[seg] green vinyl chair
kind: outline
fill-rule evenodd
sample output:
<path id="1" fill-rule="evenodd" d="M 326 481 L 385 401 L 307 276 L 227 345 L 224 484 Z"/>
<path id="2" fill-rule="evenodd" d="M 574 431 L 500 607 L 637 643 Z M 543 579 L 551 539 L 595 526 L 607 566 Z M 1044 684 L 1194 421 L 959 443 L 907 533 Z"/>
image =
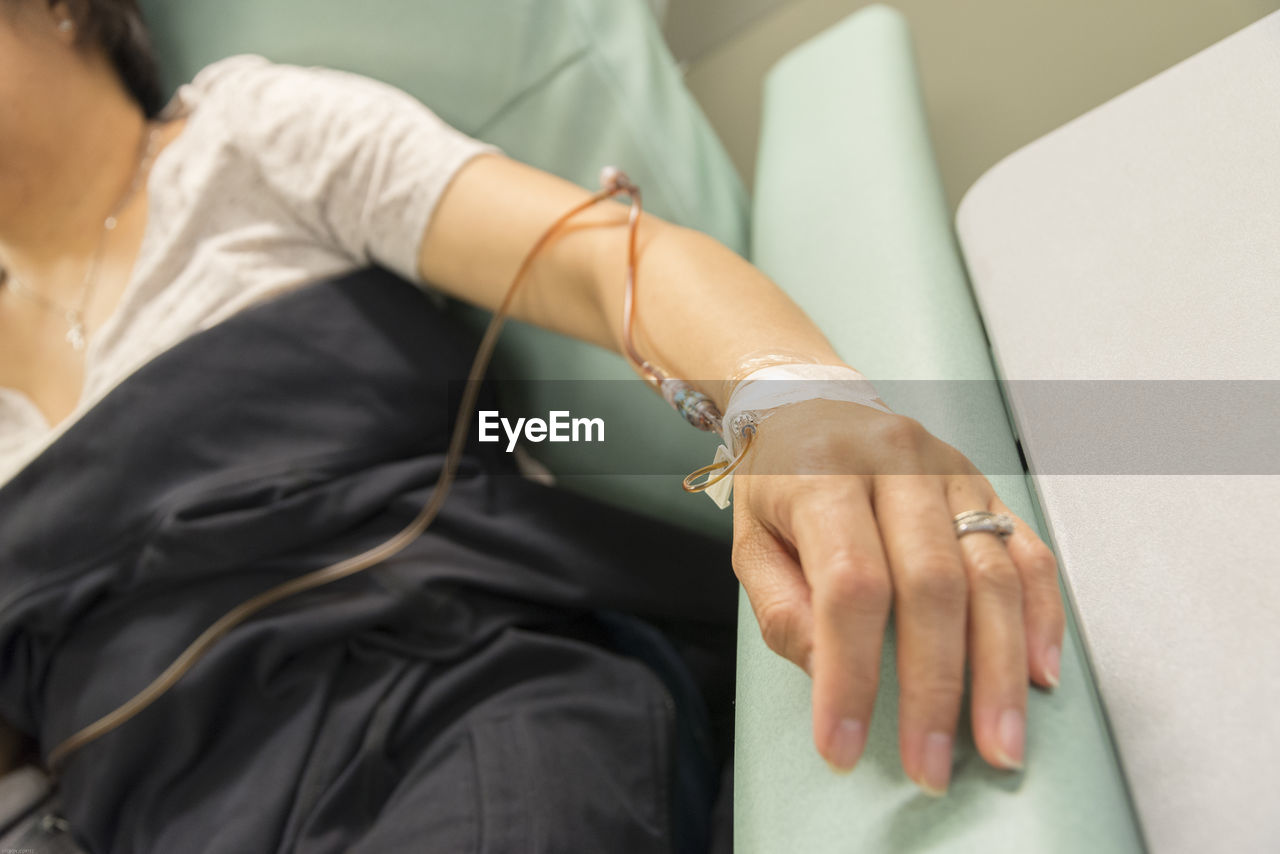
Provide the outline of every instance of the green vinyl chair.
<path id="1" fill-rule="evenodd" d="M 988 471 L 1020 472 L 1017 451 L 949 220 L 924 122 L 908 35 L 902 17 L 884 6 L 867 7 L 787 56 L 768 77 L 755 198 L 749 200 L 721 145 L 687 90 L 643 0 L 234 0 L 206 3 L 143 0 L 167 80 L 176 85 L 210 62 L 235 53 L 260 53 L 276 61 L 339 67 L 387 81 L 417 96 L 453 126 L 500 146 L 509 155 L 594 189 L 602 165 L 621 165 L 644 190 L 647 210 L 714 236 L 764 269 L 815 318 L 845 358 L 878 383 L 889 406 L 917 418 Z M 905 777 L 898 762 L 893 642 L 887 637 L 880 693 L 866 754 L 855 773 L 839 777 L 812 750 L 807 677 L 765 648 L 744 596 L 740 619 L 735 787 L 735 848 L 744 852 L 1129 852 L 1141 850 L 1141 839 L 1073 620 L 1069 622 L 1059 690 L 1030 698 L 1027 772 L 1015 776 L 989 768 L 976 754 L 962 719 L 950 796 L 930 800 Z M 716 441 L 686 427 L 612 354 L 519 323 L 505 331 L 496 373 L 510 379 L 571 380 L 587 399 L 574 408 L 604 418 L 614 432 L 605 473 L 585 472 L 565 446 L 539 445 L 536 453 L 566 487 L 728 538 L 730 515 L 680 489 L 680 474 L 709 461 Z M 1025 520 L 1038 518 L 1031 493 L 1021 473 L 991 478 L 1006 503 Z M 978 380 L 976 394 L 941 401 L 900 380 Z M 545 412 L 546 383 L 514 383 L 519 407 Z"/>

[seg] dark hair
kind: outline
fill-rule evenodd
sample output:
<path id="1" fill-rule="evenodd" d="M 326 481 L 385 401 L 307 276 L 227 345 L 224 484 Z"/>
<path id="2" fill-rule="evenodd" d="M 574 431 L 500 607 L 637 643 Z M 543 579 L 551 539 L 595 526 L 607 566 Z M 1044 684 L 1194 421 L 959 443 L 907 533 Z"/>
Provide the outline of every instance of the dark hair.
<path id="1" fill-rule="evenodd" d="M 100 48 L 115 69 L 122 83 L 150 119 L 164 108 L 165 99 L 149 34 L 137 0 L 65 0 L 76 25 L 79 45 Z M 51 6 L 56 0 L 44 0 Z M 12 6 L 13 0 L 6 0 Z"/>

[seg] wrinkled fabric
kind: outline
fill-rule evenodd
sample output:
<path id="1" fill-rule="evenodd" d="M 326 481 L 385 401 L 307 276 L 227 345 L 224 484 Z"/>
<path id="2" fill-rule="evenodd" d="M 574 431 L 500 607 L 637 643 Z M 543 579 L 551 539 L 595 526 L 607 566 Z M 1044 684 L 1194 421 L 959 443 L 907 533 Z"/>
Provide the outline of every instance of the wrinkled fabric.
<path id="1" fill-rule="evenodd" d="M 725 544 L 522 478 L 502 451 L 472 442 L 444 511 L 427 533 L 394 559 L 368 572 L 279 603 L 232 632 L 159 703 L 71 758 L 59 782 L 63 811 L 77 840 L 89 851 L 673 851 L 705 846 L 723 742 L 715 727 L 729 699 L 736 592 Z M 474 343 L 413 285 L 370 269 L 310 286 L 247 310 L 171 348 L 127 379 L 0 491 L 0 715 L 37 738 L 42 754 L 144 688 L 206 626 L 235 604 L 274 585 L 378 544 L 408 524 L 425 502 L 438 475 Z"/>

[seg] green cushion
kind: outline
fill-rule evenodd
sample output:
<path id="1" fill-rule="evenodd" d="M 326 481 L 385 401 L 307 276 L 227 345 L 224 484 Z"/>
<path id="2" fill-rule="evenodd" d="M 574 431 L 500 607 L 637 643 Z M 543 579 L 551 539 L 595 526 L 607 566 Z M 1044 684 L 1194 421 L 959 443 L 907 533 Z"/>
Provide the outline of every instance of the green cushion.
<path id="1" fill-rule="evenodd" d="M 769 75 L 753 219 L 754 260 L 818 320 L 844 357 L 875 380 L 889 406 L 917 418 L 988 471 L 1004 501 L 1034 524 L 1036 511 L 1021 470 L 983 332 L 954 243 L 946 204 L 932 155 L 906 25 L 898 12 L 870 6 L 788 55 Z M 901 770 L 897 739 L 897 685 L 892 631 L 887 640 L 867 752 L 855 772 L 844 777 L 831 772 L 812 749 L 808 678 L 765 647 L 745 598 L 741 610 L 737 709 L 736 846 L 739 852 L 949 851 L 954 852 L 1140 852 L 1139 836 L 1073 619 L 1062 658 L 1062 685 L 1052 694 L 1031 690 L 1026 773 L 1017 775 L 991 769 L 977 754 L 963 715 L 949 797 L 937 801 L 922 794 Z"/>
<path id="2" fill-rule="evenodd" d="M 220 0 L 214 4 L 142 0 L 167 80 L 174 84 L 191 78 L 204 65 L 234 53 L 259 53 L 276 61 L 335 67 L 378 78 L 411 92 L 457 128 L 501 146 L 509 155 L 595 189 L 602 165 L 619 164 L 644 189 L 647 210 L 709 233 L 737 251 L 746 252 L 747 198 L 729 159 L 683 84 L 647 5 L 639 0 L 324 0 Z M 621 359 L 591 346 L 514 323 L 504 332 L 499 375 L 544 379 L 612 379 L 572 389 L 566 384 L 512 386 L 504 405 L 525 416 L 563 408 L 605 419 L 609 449 L 605 469 L 623 476 L 573 475 L 561 478 L 566 485 L 687 524 L 727 531 L 728 519 L 703 498 L 683 494 L 678 474 L 709 461 L 716 442 L 687 427 L 639 382 Z M 554 471 L 575 471 L 575 445 L 530 446 Z"/>

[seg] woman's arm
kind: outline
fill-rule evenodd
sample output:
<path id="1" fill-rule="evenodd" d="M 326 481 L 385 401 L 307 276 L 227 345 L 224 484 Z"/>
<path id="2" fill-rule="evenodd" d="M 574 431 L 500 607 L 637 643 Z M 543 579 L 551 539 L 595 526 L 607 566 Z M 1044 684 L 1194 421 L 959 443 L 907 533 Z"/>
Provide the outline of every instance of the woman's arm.
<path id="1" fill-rule="evenodd" d="M 1028 676 L 1044 686 L 1055 683 L 1064 622 L 1052 555 L 1024 523 L 1006 545 L 989 533 L 956 538 L 950 518 L 970 508 L 1009 512 L 969 461 L 910 419 L 850 403 L 810 401 L 785 407 L 763 423 L 735 486 L 734 564 L 770 647 L 802 667 L 814 678 L 814 738 L 820 753 L 838 768 L 851 768 L 862 752 L 874 700 L 885 623 L 895 603 L 900 685 L 900 746 L 906 772 L 929 792 L 945 790 L 967 659 L 973 671 L 973 734 L 982 756 L 999 767 L 1021 766 Z M 707 236 L 645 216 L 642 221 L 635 340 L 641 353 L 725 405 L 728 386 L 748 360 L 775 352 L 831 365 L 842 362 L 811 320 L 762 273 Z M 590 195 L 570 183 L 499 156 L 484 156 L 462 168 L 439 204 L 421 246 L 422 277 L 455 296 L 492 309 L 500 302 L 524 254 L 553 220 Z M 582 215 L 574 228 L 545 249 L 512 306 L 514 317 L 619 351 L 627 235 L 625 206 L 611 202 Z"/>
<path id="2" fill-rule="evenodd" d="M 677 376 L 710 386 L 701 389 L 724 407 L 723 383 L 737 371 L 745 358 L 763 353 L 809 354 L 816 363 L 843 364 L 817 327 L 786 295 L 756 269 L 710 237 L 645 214 L 639 232 L 640 257 L 635 338 L 639 351 Z M 460 172 L 440 203 L 422 246 L 419 266 L 425 279 L 458 297 L 493 309 L 501 300 L 526 252 L 551 221 L 590 195 L 570 182 L 503 157 L 479 157 Z M 514 302 L 513 316 L 619 352 L 627 243 L 627 205 L 609 201 L 578 216 L 563 237 L 546 246 Z"/>

